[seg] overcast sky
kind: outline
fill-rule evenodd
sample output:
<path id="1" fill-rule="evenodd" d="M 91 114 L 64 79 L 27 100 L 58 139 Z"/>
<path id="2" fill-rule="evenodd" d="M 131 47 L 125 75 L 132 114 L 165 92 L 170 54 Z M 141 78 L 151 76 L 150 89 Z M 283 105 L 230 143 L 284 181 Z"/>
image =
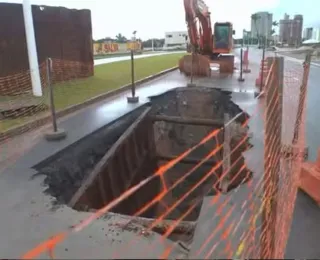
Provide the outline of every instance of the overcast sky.
<path id="1" fill-rule="evenodd" d="M 32 4 L 63 6 L 70 8 L 83 9 L 90 9 L 92 13 L 92 17 L 93 35 L 94 39 L 102 38 L 107 36 L 113 37 L 120 32 L 127 37 L 131 37 L 132 31 L 137 30 L 137 36 L 143 39 L 152 38 L 163 38 L 166 31 L 186 30 L 185 17 L 183 4 L 183 0 L 30 0 Z M 274 20 L 278 20 L 286 12 L 292 15 L 299 13 L 303 14 L 305 19 L 305 25 L 319 25 L 320 17 L 318 13 L 320 9 L 320 0 L 218 0 L 204 0 L 209 7 L 211 12 L 212 23 L 219 21 L 229 21 L 233 22 L 236 33 L 236 37 L 241 37 L 243 29 L 250 29 L 250 18 L 251 14 L 257 11 L 270 11 L 274 13 Z M 0 0 L 0 2 L 8 2 L 21 3 L 23 0 Z"/>

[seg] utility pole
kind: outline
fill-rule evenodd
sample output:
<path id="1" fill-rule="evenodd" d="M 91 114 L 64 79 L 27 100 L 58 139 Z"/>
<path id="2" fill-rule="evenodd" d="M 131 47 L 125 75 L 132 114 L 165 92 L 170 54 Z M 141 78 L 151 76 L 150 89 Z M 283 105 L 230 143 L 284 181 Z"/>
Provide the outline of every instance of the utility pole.
<path id="1" fill-rule="evenodd" d="M 35 96 L 41 97 L 42 95 L 42 90 L 39 69 L 38 58 L 36 44 L 34 29 L 33 19 L 32 12 L 32 7 L 30 1 L 31 0 L 23 0 L 23 13 L 25 26 L 25 30 L 28 53 L 29 65 L 32 87 L 34 97 Z"/>

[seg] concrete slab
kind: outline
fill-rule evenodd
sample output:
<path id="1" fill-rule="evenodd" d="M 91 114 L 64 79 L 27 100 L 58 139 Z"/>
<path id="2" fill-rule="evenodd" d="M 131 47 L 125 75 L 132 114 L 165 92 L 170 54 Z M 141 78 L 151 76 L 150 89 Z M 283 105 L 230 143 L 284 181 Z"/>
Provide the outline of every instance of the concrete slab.
<path id="1" fill-rule="evenodd" d="M 39 189 L 42 185 L 42 177 L 31 181 L 25 182 L 21 186 L 15 185 L 16 189 L 10 192 L 4 191 L 1 184 L 1 221 L 0 228 L 1 232 L 0 243 L 1 258 L 20 258 L 22 254 L 26 252 L 57 233 L 66 231 L 72 226 L 89 217 L 90 213 L 77 212 L 67 207 L 62 207 L 54 211 L 50 211 L 51 198 L 42 194 Z M 151 258 L 155 256 L 160 257 L 168 246 L 175 246 L 170 242 L 165 240 L 161 240 L 159 235 L 152 233 L 148 235 L 141 235 L 138 233 L 144 229 L 141 226 L 135 225 L 132 231 L 123 230 L 119 227 L 124 221 L 118 217 L 111 217 L 109 218 L 96 220 L 88 227 L 79 232 L 70 234 L 67 239 L 57 246 L 55 252 L 56 259 L 74 258 L 79 259 L 84 259 L 101 258 L 99 259 L 113 258 L 115 254 L 122 258 Z M 44 259 L 50 259 L 46 251 L 38 257 Z M 148 254 L 147 249 L 153 246 L 153 249 Z M 23 172 L 26 174 L 32 173 L 30 172 Z"/>
<path id="2" fill-rule="evenodd" d="M 250 221 L 253 213 L 249 208 L 250 204 L 244 204 L 249 196 L 253 191 L 245 186 L 240 186 L 239 188 L 226 195 L 222 195 L 216 198 L 211 196 L 205 197 L 198 222 L 198 226 L 196 229 L 190 252 L 188 256 L 189 259 L 221 259 L 240 258 L 242 255 L 236 255 L 236 253 L 241 244 L 244 245 L 244 251 L 248 250 L 248 243 L 245 243 L 246 240 L 251 242 L 250 247 L 252 244 L 252 235 L 258 238 L 260 233 L 253 234 L 252 225 Z M 260 199 L 256 196 L 257 202 L 258 203 Z M 238 202 L 242 200 L 242 204 Z"/>

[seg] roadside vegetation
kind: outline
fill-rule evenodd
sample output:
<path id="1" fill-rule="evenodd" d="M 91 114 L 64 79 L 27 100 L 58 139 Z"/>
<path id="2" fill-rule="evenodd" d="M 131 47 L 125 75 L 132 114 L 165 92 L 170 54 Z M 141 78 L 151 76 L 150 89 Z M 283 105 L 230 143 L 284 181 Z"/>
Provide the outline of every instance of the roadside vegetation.
<path id="1" fill-rule="evenodd" d="M 114 90 L 131 82 L 131 61 L 129 60 L 100 65 L 95 67 L 94 76 L 84 79 L 74 80 L 54 85 L 54 92 L 55 106 L 57 111 L 61 110 L 69 106 L 81 103 L 89 99 L 112 90 Z M 174 53 L 165 55 L 142 58 L 135 60 L 135 80 L 139 80 L 178 65 L 178 61 L 185 53 Z M 10 128 L 18 126 L 43 115 L 50 112 L 46 111 L 32 115 L 14 119 L 5 119 L 0 121 L 0 132 L 4 132 Z M 40 101 L 49 105 L 49 96 L 46 89 L 44 94 Z M 9 97 L 2 97 L 0 101 L 8 103 Z M 30 96 L 29 96 L 29 98 L 35 98 Z"/>

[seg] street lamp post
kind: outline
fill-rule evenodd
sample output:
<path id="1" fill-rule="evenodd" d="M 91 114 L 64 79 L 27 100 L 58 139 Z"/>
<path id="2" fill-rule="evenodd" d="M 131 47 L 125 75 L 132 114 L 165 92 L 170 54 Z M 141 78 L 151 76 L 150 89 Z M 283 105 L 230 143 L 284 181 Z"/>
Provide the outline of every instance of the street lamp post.
<path id="1" fill-rule="evenodd" d="M 240 54 L 240 75 L 238 79 L 239 82 L 243 82 L 245 81 L 243 77 L 243 47 L 241 47 Z"/>
<path id="2" fill-rule="evenodd" d="M 58 141 L 62 139 L 66 138 L 67 134 L 65 130 L 57 127 L 57 120 L 55 107 L 54 98 L 54 94 L 53 87 L 51 79 L 52 79 L 52 68 L 53 70 L 52 63 L 52 59 L 47 57 L 46 62 L 47 86 L 49 90 L 50 102 L 50 106 L 53 129 L 45 134 L 45 136 L 46 140 L 51 141 Z"/>

